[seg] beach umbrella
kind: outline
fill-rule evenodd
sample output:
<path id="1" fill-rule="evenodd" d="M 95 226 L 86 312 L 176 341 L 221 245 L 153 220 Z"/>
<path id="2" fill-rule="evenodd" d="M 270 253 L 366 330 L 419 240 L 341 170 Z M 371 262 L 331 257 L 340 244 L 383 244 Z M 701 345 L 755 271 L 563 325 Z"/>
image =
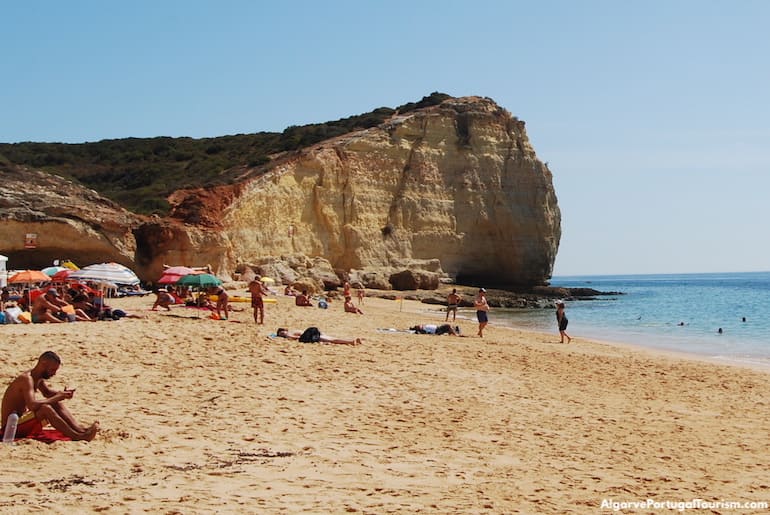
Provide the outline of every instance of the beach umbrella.
<path id="1" fill-rule="evenodd" d="M 41 271 L 37 270 L 25 270 L 16 273 L 8 279 L 8 283 L 28 283 L 47 282 L 51 280 L 51 277 L 50 277 Z"/>
<path id="2" fill-rule="evenodd" d="M 68 276 L 74 271 L 66 268 L 56 273 L 52 276 L 51 277 L 52 282 L 65 282 L 68 278 Z"/>
<path id="3" fill-rule="evenodd" d="M 206 273 L 199 273 L 195 274 L 189 274 L 179 279 L 176 283 L 178 285 L 194 287 L 205 287 L 218 286 L 222 284 L 222 281 L 214 275 Z"/>
<path id="4" fill-rule="evenodd" d="M 42 272 L 50 277 L 52 277 L 57 273 L 61 271 L 64 271 L 69 270 L 68 268 L 59 266 L 51 266 L 44 268 L 40 271 Z"/>
<path id="5" fill-rule="evenodd" d="M 51 281 L 50 277 L 41 271 L 35 270 L 25 270 L 16 273 L 7 280 L 9 284 L 28 284 L 28 306 L 31 306 L 31 288 L 29 288 L 32 283 L 47 282 Z"/>
<path id="6" fill-rule="evenodd" d="M 139 279 L 133 271 L 126 267 L 117 263 L 103 263 L 90 265 L 69 274 L 68 279 L 73 279 L 81 281 L 90 281 L 98 283 L 103 282 L 113 283 L 117 285 L 135 285 L 140 283 Z"/>
<path id="7" fill-rule="evenodd" d="M 163 284 L 174 284 L 178 282 L 183 276 L 202 273 L 203 272 L 198 272 L 188 267 L 180 266 L 173 266 L 175 267 L 170 267 L 164 270 L 161 276 L 156 283 Z"/>

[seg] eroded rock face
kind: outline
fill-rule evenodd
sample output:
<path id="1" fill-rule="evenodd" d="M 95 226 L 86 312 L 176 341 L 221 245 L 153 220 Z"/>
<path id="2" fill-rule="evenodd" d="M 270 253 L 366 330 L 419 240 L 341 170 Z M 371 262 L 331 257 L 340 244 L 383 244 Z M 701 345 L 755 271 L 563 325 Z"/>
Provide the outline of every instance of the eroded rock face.
<path id="1" fill-rule="evenodd" d="M 9 256 L 8 268 L 42 268 L 50 265 L 54 259 L 70 259 L 77 263 L 88 264 L 113 261 L 129 266 L 133 266 L 135 248 L 131 228 L 141 223 L 141 219 L 94 192 L 57 176 L 17 166 L 2 166 L 0 170 L 0 253 Z M 35 249 L 25 248 L 25 234 L 36 234 Z"/>
<path id="2" fill-rule="evenodd" d="M 12 258 L 24 256 L 26 266 L 48 266 L 52 259 L 69 258 L 84 264 L 103 261 L 117 261 L 133 267 L 143 280 L 156 280 L 165 265 L 210 266 L 222 279 L 229 279 L 241 263 L 259 263 L 264 257 L 303 255 L 328 259 L 323 282 L 327 287 L 336 283 L 332 271 L 355 271 L 361 283 L 389 288 L 388 277 L 418 262 L 427 263 L 440 278 L 447 274 L 460 281 L 499 285 L 541 285 L 550 277 L 560 238 L 560 215 L 549 169 L 538 159 L 528 140 L 523 123 L 489 99 L 466 97 L 396 116 L 378 127 L 351 133 L 292 154 L 277 156 L 268 167 L 245 169 L 240 183 L 208 189 L 176 192 L 168 199 L 175 208 L 167 219 L 134 216 L 91 191 L 43 173 L 13 168 L 4 171 L 0 188 L 0 251 Z M 29 259 L 23 248 L 23 235 L 28 232 L 39 234 L 37 259 Z"/>
<path id="3" fill-rule="evenodd" d="M 336 269 L 359 269 L 392 267 L 397 260 L 438 258 L 444 271 L 462 281 L 524 285 L 541 284 L 550 277 L 560 237 L 560 214 L 550 172 L 534 153 L 521 122 L 488 99 L 471 97 L 448 100 L 438 106 L 395 117 L 384 125 L 326 141 L 276 165 L 264 175 L 244 183 L 221 219 L 221 245 L 243 262 L 255 261 L 259 256 L 301 253 L 326 257 Z"/>

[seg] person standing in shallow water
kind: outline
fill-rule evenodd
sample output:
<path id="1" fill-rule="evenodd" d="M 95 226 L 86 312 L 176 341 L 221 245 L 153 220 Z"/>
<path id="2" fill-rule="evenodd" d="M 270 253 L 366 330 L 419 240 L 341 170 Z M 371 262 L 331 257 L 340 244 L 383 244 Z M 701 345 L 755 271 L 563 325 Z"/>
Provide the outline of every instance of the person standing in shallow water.
<path id="1" fill-rule="evenodd" d="M 460 301 L 460 297 L 457 293 L 457 289 L 453 289 L 451 293 L 448 295 L 447 300 L 446 316 L 445 321 L 448 321 L 449 314 L 452 313 L 453 319 L 453 323 L 456 319 L 456 317 L 458 306 Z"/>
<path id="2" fill-rule="evenodd" d="M 557 309 L 556 312 L 556 317 L 559 331 L 560 335 L 560 343 L 564 343 L 564 338 L 567 337 L 567 343 L 571 343 L 571 338 L 566 332 L 568 324 L 568 319 L 565 313 L 565 304 L 561 301 L 557 301 L 556 304 Z"/>

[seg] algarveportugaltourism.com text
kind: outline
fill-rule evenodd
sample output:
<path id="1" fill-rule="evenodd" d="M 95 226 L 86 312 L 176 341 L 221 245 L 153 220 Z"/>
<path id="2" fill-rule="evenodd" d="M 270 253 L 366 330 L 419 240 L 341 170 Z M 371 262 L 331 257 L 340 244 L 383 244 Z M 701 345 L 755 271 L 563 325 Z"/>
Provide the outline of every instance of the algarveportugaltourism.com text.
<path id="1" fill-rule="evenodd" d="M 681 512 L 688 510 L 703 510 L 710 509 L 735 510 L 748 509 L 753 510 L 770 508 L 770 503 L 766 501 L 728 501 L 724 500 L 714 501 L 710 501 L 702 499 L 694 499 L 687 501 L 673 501 L 669 500 L 657 501 L 653 499 L 649 499 L 641 501 L 616 501 L 612 499 L 603 499 L 600 508 L 615 511 L 640 509 L 675 510 Z"/>

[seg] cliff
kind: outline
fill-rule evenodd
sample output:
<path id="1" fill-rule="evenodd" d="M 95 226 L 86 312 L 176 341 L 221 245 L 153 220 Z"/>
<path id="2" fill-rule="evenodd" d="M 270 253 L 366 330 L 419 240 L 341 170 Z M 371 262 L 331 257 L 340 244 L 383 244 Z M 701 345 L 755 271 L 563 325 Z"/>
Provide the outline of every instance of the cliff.
<path id="1" fill-rule="evenodd" d="M 399 269 L 412 260 L 440 259 L 442 270 L 460 281 L 500 285 L 537 285 L 549 279 L 560 239 L 560 215 L 549 169 L 537 159 L 522 122 L 487 98 L 467 97 L 448 99 L 439 105 L 394 115 L 383 124 L 330 139 L 299 151 L 275 155 L 268 165 L 239 170 L 240 178 L 231 185 L 178 191 L 170 196 L 171 216 L 144 220 L 98 200 L 94 213 L 114 213 L 79 221 L 79 237 L 66 237 L 72 248 L 89 245 L 89 251 L 108 253 L 116 261 L 131 256 L 139 275 L 150 280 L 158 276 L 163 264 L 211 265 L 218 274 L 229 277 L 240 263 L 253 263 L 266 256 L 308 255 L 325 257 L 336 270 Z M 13 226 L 5 219 L 0 222 L 0 248 L 6 248 L 31 226 Z M 61 216 L 44 210 L 36 220 L 62 224 Z M 57 247 L 57 257 L 78 257 L 71 251 Z M 75 224 L 77 216 L 65 216 L 68 225 Z"/>
<path id="2" fill-rule="evenodd" d="M 77 263 L 88 264 L 95 262 L 114 261 L 132 267 L 134 262 L 135 244 L 132 229 L 142 223 L 142 219 L 96 193 L 55 175 L 7 164 L 0 165 L 0 253 L 9 257 L 9 266 L 19 268 L 42 268 L 50 265 L 54 259 L 71 259 Z M 25 248 L 27 234 L 34 234 L 34 248 Z"/>
<path id="3" fill-rule="evenodd" d="M 487 98 L 470 97 L 446 100 L 440 105 L 393 117 L 382 125 L 329 140 L 282 159 L 263 174 L 243 180 L 237 187 L 223 187 L 216 191 L 179 192 L 171 200 L 173 217 L 210 226 L 206 233 L 164 230 L 169 237 L 146 245 L 140 238 L 136 245 L 146 253 L 149 266 L 180 259 L 189 260 L 184 251 L 192 248 L 188 240 L 207 239 L 206 249 L 195 249 L 218 269 L 232 270 L 237 262 L 252 262 L 265 255 L 307 254 L 325 256 L 335 268 L 345 270 L 400 266 L 405 260 L 439 258 L 444 271 L 462 281 L 515 285 L 541 284 L 549 279 L 560 239 L 560 215 L 549 169 L 538 160 L 521 122 Z"/>

